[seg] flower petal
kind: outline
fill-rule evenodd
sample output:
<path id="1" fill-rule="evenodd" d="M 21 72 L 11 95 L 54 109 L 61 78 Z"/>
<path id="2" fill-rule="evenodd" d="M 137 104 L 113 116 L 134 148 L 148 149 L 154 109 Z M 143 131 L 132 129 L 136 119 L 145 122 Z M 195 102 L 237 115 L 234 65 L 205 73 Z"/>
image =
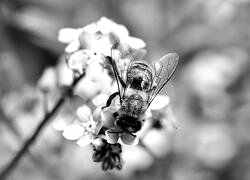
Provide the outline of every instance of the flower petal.
<path id="1" fill-rule="evenodd" d="M 91 81 L 89 78 L 85 77 L 84 77 L 76 86 L 74 90 L 74 94 L 79 96 L 86 100 L 90 100 L 91 99 L 95 96 L 100 92 L 100 88 L 98 83 Z"/>
<path id="2" fill-rule="evenodd" d="M 96 81 L 102 77 L 102 74 L 104 70 L 103 66 L 98 62 L 93 61 L 92 60 L 90 64 L 89 64 L 87 69 L 86 70 L 86 74 L 87 78 L 88 78 L 93 81 Z"/>
<path id="3" fill-rule="evenodd" d="M 134 146 L 138 144 L 139 142 L 139 138 L 136 136 L 134 136 L 128 133 L 124 132 L 120 135 L 122 136 L 120 137 L 123 143 L 129 145 Z"/>
<path id="4" fill-rule="evenodd" d="M 62 131 L 66 129 L 70 124 L 71 124 L 73 123 L 69 121 L 73 118 L 69 115 L 61 115 L 57 117 L 54 119 L 53 125 L 52 125 L 55 130 L 58 131 Z"/>
<path id="5" fill-rule="evenodd" d="M 53 124 L 53 128 L 57 131 L 63 131 L 66 127 L 67 129 L 67 125 L 65 121 L 64 122 L 62 118 L 59 119 L 61 120 L 59 120 L 54 123 Z"/>
<path id="6" fill-rule="evenodd" d="M 62 42 L 63 43 L 69 43 L 75 39 L 77 39 L 77 38 L 82 30 L 80 29 L 68 28 L 64 28 L 60 30 L 59 29 L 58 36 L 58 41 Z"/>
<path id="7" fill-rule="evenodd" d="M 99 93 L 102 94 L 110 94 L 112 86 L 112 84 L 114 81 L 114 80 L 108 73 L 106 69 L 105 68 L 104 72 L 98 81 L 100 82 L 98 82 L 99 86 Z"/>
<path id="8" fill-rule="evenodd" d="M 84 30 L 84 32 L 83 30 L 79 36 L 79 40 L 81 48 L 86 49 L 91 49 L 91 45 L 94 39 L 94 32 L 92 33 L 88 32 Z"/>
<path id="9" fill-rule="evenodd" d="M 83 73 L 84 69 L 86 69 L 87 65 L 87 63 L 90 58 L 87 53 L 83 50 L 79 50 L 81 51 L 76 51 L 75 53 L 71 54 L 67 60 L 67 63 L 70 69 L 81 74 Z"/>
<path id="10" fill-rule="evenodd" d="M 79 107 L 76 112 L 77 117 L 78 117 L 81 122 L 86 122 L 90 120 L 91 113 L 91 109 L 86 105 L 82 105 L 84 106 Z"/>
<path id="11" fill-rule="evenodd" d="M 114 44 L 119 42 L 120 40 L 118 36 L 117 36 L 113 33 L 107 33 L 109 34 L 104 34 L 100 36 L 97 36 L 91 45 L 91 49 L 92 49 L 97 52 L 105 55 L 106 56 L 110 56 L 111 54 L 111 49 Z"/>
<path id="12" fill-rule="evenodd" d="M 90 144 L 91 144 L 94 139 L 94 136 L 92 134 L 88 134 L 86 135 L 85 135 L 77 141 L 77 143 L 80 147 L 84 147 Z"/>
<path id="13" fill-rule="evenodd" d="M 97 96 L 93 98 L 92 103 L 97 107 L 104 105 L 109 97 L 108 95 L 104 94 L 101 94 L 97 95 Z"/>
<path id="14" fill-rule="evenodd" d="M 80 43 L 78 39 L 76 39 L 74 40 L 67 45 L 65 49 L 65 52 L 70 53 L 71 53 L 78 50 L 80 47 Z"/>
<path id="15" fill-rule="evenodd" d="M 116 34 L 120 37 L 124 37 L 125 38 L 129 36 L 129 33 L 126 27 L 123 25 L 115 23 L 114 21 L 105 17 L 102 17 L 97 23 L 97 25 L 99 29 L 99 31 L 100 31 L 105 34 L 105 33 L 109 33 L 113 31 Z"/>
<path id="16" fill-rule="evenodd" d="M 93 23 L 89 24 L 83 27 L 83 30 L 86 32 L 90 33 L 94 33 L 98 31 L 99 31 L 96 23 Z"/>
<path id="17" fill-rule="evenodd" d="M 101 106 L 99 107 L 98 107 L 95 109 L 94 109 L 92 113 L 93 121 L 98 122 L 100 121 L 101 123 L 101 116 L 102 110 Z"/>
<path id="18" fill-rule="evenodd" d="M 169 105 L 170 99 L 168 96 L 162 95 L 157 95 L 154 100 L 149 107 L 149 109 L 155 110 L 159 110 L 164 108 L 167 107 L 168 103 Z"/>
<path id="19" fill-rule="evenodd" d="M 93 133 L 97 135 L 100 131 L 103 126 L 103 122 L 102 121 L 98 121 L 96 125 L 95 132 Z"/>
<path id="20" fill-rule="evenodd" d="M 58 78 L 57 76 L 58 80 L 58 84 L 61 86 L 68 86 L 72 84 L 74 78 L 74 74 L 73 71 L 68 68 L 66 63 L 64 62 L 63 62 L 57 65 L 57 73 L 56 71 Z"/>
<path id="21" fill-rule="evenodd" d="M 103 110 L 101 113 L 101 120 L 103 123 L 105 127 L 111 128 L 115 127 L 115 119 L 113 115 L 113 112 L 107 111 L 104 112 Z"/>
<path id="22" fill-rule="evenodd" d="M 89 32 L 84 31 L 80 34 L 79 39 L 79 41 L 83 49 L 88 49 L 93 51 L 97 53 L 98 54 L 103 54 L 107 56 L 110 56 L 111 52 L 111 48 L 113 45 L 114 44 L 119 42 L 120 40 L 118 36 L 112 32 L 106 33 L 104 34 L 100 32 L 93 33 L 89 33 Z"/>
<path id="23" fill-rule="evenodd" d="M 118 36 L 114 33 L 112 32 L 108 34 L 109 41 L 110 41 L 112 45 L 119 43 L 120 43 L 120 39 L 119 36 Z"/>
<path id="24" fill-rule="evenodd" d="M 143 59 L 147 52 L 145 49 L 133 49 L 132 53 L 131 53 L 133 58 L 136 59 Z"/>
<path id="25" fill-rule="evenodd" d="M 105 130 L 106 139 L 107 137 L 107 142 L 111 144 L 115 144 L 118 140 L 119 138 L 119 133 L 117 133 L 113 130 L 107 130 L 106 132 Z"/>
<path id="26" fill-rule="evenodd" d="M 63 130 L 63 135 L 66 139 L 71 140 L 76 140 L 82 137 L 84 132 L 84 131 L 83 127 L 77 124 L 73 124 L 65 128 L 64 132 Z"/>
<path id="27" fill-rule="evenodd" d="M 101 17 L 97 23 L 96 22 L 99 31 L 101 31 L 103 33 L 110 33 L 113 25 L 114 25 L 114 22 L 112 20 L 105 17 Z"/>
<path id="28" fill-rule="evenodd" d="M 124 41 L 122 41 L 122 43 L 126 43 L 132 47 L 132 48 L 139 49 L 146 47 L 146 43 L 142 40 L 138 38 L 134 37 L 129 37 Z"/>

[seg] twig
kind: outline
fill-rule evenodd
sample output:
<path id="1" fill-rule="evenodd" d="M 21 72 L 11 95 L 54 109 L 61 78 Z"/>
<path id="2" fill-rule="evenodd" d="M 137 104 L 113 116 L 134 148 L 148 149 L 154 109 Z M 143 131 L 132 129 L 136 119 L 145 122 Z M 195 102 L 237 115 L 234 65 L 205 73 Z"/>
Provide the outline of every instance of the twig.
<path id="1" fill-rule="evenodd" d="M 38 137 L 38 136 L 41 132 L 45 126 L 45 125 L 49 123 L 51 118 L 59 109 L 64 103 L 68 97 L 70 97 L 74 88 L 79 81 L 84 75 L 84 74 L 75 79 L 71 86 L 65 90 L 61 97 L 57 102 L 51 111 L 47 113 L 43 119 L 37 127 L 32 135 L 26 140 L 17 153 L 13 158 L 6 166 L 2 171 L 0 174 L 0 179 L 3 180 L 7 178 L 8 176 L 14 169 L 17 165 L 18 163 L 28 150 L 29 148 L 35 141 Z"/>
<path id="2" fill-rule="evenodd" d="M 22 138 L 22 133 L 20 132 L 18 128 L 17 129 L 14 123 L 13 125 L 13 122 L 3 111 L 1 107 L 0 108 L 0 118 L 4 125 L 10 130 L 11 134 L 15 138 L 16 142 L 22 142 L 23 136 Z M 28 151 L 28 155 L 31 160 L 35 165 L 39 165 L 40 161 L 35 157 Z"/>

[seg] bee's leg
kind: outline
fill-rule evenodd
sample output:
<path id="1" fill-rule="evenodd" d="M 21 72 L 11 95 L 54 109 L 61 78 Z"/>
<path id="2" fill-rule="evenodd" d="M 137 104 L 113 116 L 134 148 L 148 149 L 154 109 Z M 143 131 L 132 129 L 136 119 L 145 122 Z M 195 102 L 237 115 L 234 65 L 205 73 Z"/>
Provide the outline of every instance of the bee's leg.
<path id="1" fill-rule="evenodd" d="M 118 95 L 119 95 L 119 92 L 116 92 L 111 95 L 110 96 L 107 101 L 105 106 L 101 108 L 103 109 L 109 107 L 112 102 L 113 99 Z"/>

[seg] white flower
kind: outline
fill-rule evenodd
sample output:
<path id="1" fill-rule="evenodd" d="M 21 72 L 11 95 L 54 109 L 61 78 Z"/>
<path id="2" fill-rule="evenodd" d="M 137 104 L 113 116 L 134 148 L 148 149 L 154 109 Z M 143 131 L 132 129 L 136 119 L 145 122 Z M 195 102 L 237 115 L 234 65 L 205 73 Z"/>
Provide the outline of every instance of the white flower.
<path id="1" fill-rule="evenodd" d="M 97 107 L 104 106 L 106 104 L 107 100 L 109 97 L 107 94 L 100 94 L 96 96 L 92 99 L 92 103 Z"/>
<path id="2" fill-rule="evenodd" d="M 74 72 L 77 74 L 83 74 L 83 72 L 85 72 L 85 76 L 79 81 L 74 90 L 74 94 L 79 96 L 83 98 L 84 99 L 90 99 L 94 97 L 96 95 L 101 93 L 106 94 L 110 92 L 113 80 L 111 76 L 109 74 L 108 70 L 104 68 L 104 61 L 103 56 L 99 56 L 99 55 L 90 50 L 80 50 L 71 54 L 67 59 L 67 63 L 68 65 L 67 70 L 71 72 L 72 73 L 68 73 L 60 74 L 62 76 L 66 76 L 73 77 Z M 73 82 L 73 78 L 69 84 L 69 85 Z"/>
<path id="3" fill-rule="evenodd" d="M 105 62 L 105 58 L 103 55 L 99 54 L 98 54 L 94 51 L 84 49 L 86 50 L 79 50 L 73 53 L 69 54 L 66 60 L 68 67 L 73 71 L 78 74 L 82 74 L 92 65 L 98 63 L 99 63 L 102 67 Z M 96 67 L 94 68 L 98 68 L 100 67 Z M 104 67 L 100 68 L 103 69 L 103 68 Z"/>
<path id="4" fill-rule="evenodd" d="M 104 68 L 105 60 L 103 56 L 94 52 L 91 50 L 79 50 L 69 55 L 69 56 L 67 60 L 68 67 L 73 71 L 78 74 L 83 74 L 85 71 L 85 75 L 79 82 L 76 86 L 74 92 L 74 94 L 79 96 L 83 98 L 84 99 L 90 99 L 97 95 L 98 94 L 103 93 L 101 94 L 106 94 L 110 93 L 111 88 L 113 80 L 113 79 L 109 74 L 108 69 Z"/>
<path id="5" fill-rule="evenodd" d="M 60 30 L 58 35 L 58 39 L 60 42 L 68 44 L 65 49 L 66 53 L 71 53 L 76 51 L 81 48 L 86 49 L 90 49 L 94 50 L 99 53 L 106 55 L 110 55 L 110 50 L 113 45 L 118 42 L 126 44 L 135 49 L 143 48 L 146 46 L 145 42 L 140 39 L 130 36 L 128 31 L 126 27 L 122 25 L 118 24 L 111 20 L 105 17 L 101 17 L 99 21 L 88 25 L 82 28 L 75 29 L 71 28 L 65 28 Z"/>
<path id="6" fill-rule="evenodd" d="M 176 125 L 176 120 L 173 115 L 171 110 L 168 106 L 170 101 L 169 97 L 164 95 L 157 95 L 154 100 L 149 107 L 146 112 L 146 116 L 147 122 L 150 122 L 153 127 L 158 125 L 161 127 L 155 127 L 157 128 L 169 130 L 173 130 L 177 128 Z"/>
<path id="7" fill-rule="evenodd" d="M 92 115 L 92 113 L 89 107 L 85 105 L 82 105 L 84 106 L 78 108 L 77 111 L 76 116 L 77 114 L 77 118 L 75 123 L 70 125 L 64 129 L 63 134 L 64 137 L 69 140 L 77 140 L 77 144 L 82 147 L 83 147 L 90 144 L 97 136 L 102 126 L 102 122 L 97 118 L 96 119 L 94 115 L 93 117 L 94 111 Z"/>
<path id="8" fill-rule="evenodd" d="M 95 32 L 101 31 L 103 34 L 107 34 L 113 32 L 118 36 L 121 42 L 122 43 L 127 44 L 133 48 L 138 49 L 143 48 L 146 46 L 145 42 L 140 39 L 133 37 L 129 36 L 129 32 L 125 26 L 118 24 L 111 20 L 105 17 L 103 17 L 94 25 L 93 23 L 92 26 L 96 26 L 95 28 Z M 90 28 L 88 27 L 84 27 L 88 30 L 90 30 Z"/>
<path id="9" fill-rule="evenodd" d="M 78 50 L 80 47 L 79 37 L 82 32 L 82 28 L 75 29 L 73 28 L 64 28 L 60 30 L 58 34 L 58 41 L 60 41 L 60 42 L 68 44 L 65 49 L 65 52 L 70 53 L 71 53 Z"/>
<path id="10" fill-rule="evenodd" d="M 62 59 L 59 63 L 56 68 L 57 79 L 57 83 L 59 83 L 56 85 L 63 86 L 70 86 L 72 83 L 74 79 L 74 73 L 68 68 L 66 63 Z"/>
<path id="11" fill-rule="evenodd" d="M 155 157 L 162 157 L 168 153 L 171 147 L 170 145 L 170 141 L 171 137 L 170 130 L 176 129 L 176 125 L 175 118 L 173 115 L 169 106 L 170 101 L 168 96 L 160 95 L 158 95 L 154 100 L 146 112 L 146 121 L 142 129 L 139 133 L 138 136 L 139 136 L 141 141 L 150 151 Z"/>
<path id="12" fill-rule="evenodd" d="M 94 33 L 90 33 L 83 31 L 81 35 L 80 36 L 80 43 L 83 49 L 91 49 L 91 50 L 104 55 L 106 56 L 110 56 L 111 54 L 111 49 L 113 45 L 119 43 L 120 41 L 118 36 L 117 36 L 112 32 L 107 34 L 103 34 L 99 32 Z"/>
<path id="13" fill-rule="evenodd" d="M 107 34 L 113 32 L 122 40 L 125 38 L 127 38 L 129 35 L 129 33 L 126 27 L 122 25 L 118 24 L 111 20 L 105 17 L 101 17 L 100 20 L 95 23 L 89 24 L 82 29 L 89 33 L 93 33 L 100 32 L 103 34 Z"/>
<path id="14" fill-rule="evenodd" d="M 95 65 L 97 66 L 93 66 L 93 70 L 94 71 L 90 71 L 91 67 L 89 70 L 86 70 L 90 72 L 89 73 L 87 72 L 85 77 L 81 79 L 77 85 L 76 86 L 74 92 L 74 94 L 79 96 L 83 98 L 84 99 L 91 99 L 97 95 L 100 94 L 108 94 L 110 91 L 113 80 L 109 75 L 107 71 L 107 70 L 101 69 L 100 65 Z"/>
<path id="15" fill-rule="evenodd" d="M 169 105 L 170 99 L 168 96 L 164 95 L 157 95 L 154 100 L 154 102 L 153 100 L 150 106 L 149 105 L 148 111 L 153 110 L 160 110 L 165 108 Z"/>
<path id="16" fill-rule="evenodd" d="M 90 57 L 87 52 L 83 50 L 78 50 L 80 51 L 76 51 L 76 52 L 71 54 L 66 61 L 68 65 L 69 69 L 70 69 L 75 72 L 81 74 L 82 74 L 85 69 L 86 69 L 88 61 L 90 60 Z"/>
<path id="17" fill-rule="evenodd" d="M 131 48 L 138 49 L 144 48 L 146 46 L 145 42 L 140 39 L 133 37 L 129 36 L 129 33 L 126 27 L 122 25 L 118 24 L 111 20 L 105 17 L 102 17 L 98 22 L 88 25 L 83 28 L 83 32 L 80 36 L 80 42 L 83 48 L 91 49 L 95 49 L 96 52 L 100 52 L 105 55 L 110 56 L 110 51 L 112 46 L 116 43 L 120 42 L 120 43 L 129 45 Z"/>

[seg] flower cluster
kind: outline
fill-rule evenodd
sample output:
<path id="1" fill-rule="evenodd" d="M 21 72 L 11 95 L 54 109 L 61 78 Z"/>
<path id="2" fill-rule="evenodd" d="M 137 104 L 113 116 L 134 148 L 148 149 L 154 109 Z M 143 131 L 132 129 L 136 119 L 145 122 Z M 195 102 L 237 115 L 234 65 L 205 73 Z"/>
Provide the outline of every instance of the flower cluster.
<path id="1" fill-rule="evenodd" d="M 94 151 L 93 157 L 92 157 L 94 162 L 101 162 L 102 164 L 102 169 L 106 171 L 106 170 L 110 170 L 114 168 L 119 169 L 119 171 L 122 167 L 122 164 L 120 155 L 122 151 L 121 145 L 118 143 L 113 144 L 109 144 L 106 140 L 100 138 L 96 138 L 92 143 Z"/>
<path id="2" fill-rule="evenodd" d="M 148 138 L 147 133 L 152 129 L 165 129 L 171 126 L 175 126 L 166 110 L 169 103 L 169 99 L 166 95 L 159 98 L 155 98 L 154 103 L 146 111 L 142 118 L 146 119 L 145 126 L 140 131 L 133 133 L 120 128 L 117 124 L 117 115 L 121 106 L 120 97 L 113 95 L 118 89 L 114 73 L 111 66 L 110 59 L 113 55 L 111 49 L 115 49 L 120 54 L 120 58 L 127 59 L 125 58 L 142 59 L 146 52 L 144 48 L 146 45 L 144 41 L 138 38 L 130 36 L 128 31 L 125 26 L 116 23 L 109 19 L 103 17 L 98 21 L 78 29 L 68 28 L 60 29 L 58 39 L 59 41 L 66 44 L 65 53 L 63 57 L 65 61 L 60 62 L 59 72 L 62 71 L 58 78 L 62 80 L 56 85 L 63 86 L 68 85 L 72 81 L 74 77 L 82 75 L 83 77 L 74 89 L 74 93 L 79 96 L 84 100 L 84 105 L 79 106 L 74 114 L 68 118 L 59 118 L 69 122 L 57 122 L 57 129 L 62 131 L 63 136 L 67 139 L 75 141 L 79 146 L 83 147 L 90 144 L 94 150 L 92 158 L 94 162 L 101 162 L 103 170 L 120 169 L 123 167 L 122 158 L 126 161 L 126 156 L 122 156 L 122 150 L 125 145 L 136 146 L 140 141 L 150 147 L 151 142 L 146 143 L 145 139 Z M 45 76 L 39 81 L 40 87 L 51 89 L 55 83 L 53 79 Z M 49 69 L 46 74 L 58 74 Z M 46 84 L 44 79 L 50 79 L 50 85 Z M 108 100 L 110 96 L 114 96 L 112 100 Z M 124 61 L 124 67 L 127 66 L 126 61 Z M 110 101 L 108 106 L 105 106 L 108 101 Z"/>
<path id="3" fill-rule="evenodd" d="M 75 29 L 71 28 L 65 28 L 59 31 L 58 41 L 68 44 L 64 50 L 68 53 L 73 53 L 81 49 L 88 49 L 93 51 L 99 54 L 110 55 L 110 50 L 113 44 L 120 42 L 128 45 L 133 48 L 137 49 L 144 48 L 146 44 L 140 39 L 130 36 L 128 31 L 125 26 L 117 24 L 111 20 L 104 17 L 102 17 L 99 21 L 88 25 L 82 28 Z"/>
<path id="4" fill-rule="evenodd" d="M 77 109 L 75 122 L 72 124 L 66 127 L 63 132 L 63 136 L 67 139 L 72 140 L 77 140 L 77 143 L 78 145 L 83 147 L 91 143 L 97 136 L 101 128 L 103 123 L 100 121 L 99 120 L 98 115 L 96 118 L 96 116 L 98 109 L 97 109 L 93 112 L 91 112 L 91 110 L 88 106 L 84 105 Z"/>

